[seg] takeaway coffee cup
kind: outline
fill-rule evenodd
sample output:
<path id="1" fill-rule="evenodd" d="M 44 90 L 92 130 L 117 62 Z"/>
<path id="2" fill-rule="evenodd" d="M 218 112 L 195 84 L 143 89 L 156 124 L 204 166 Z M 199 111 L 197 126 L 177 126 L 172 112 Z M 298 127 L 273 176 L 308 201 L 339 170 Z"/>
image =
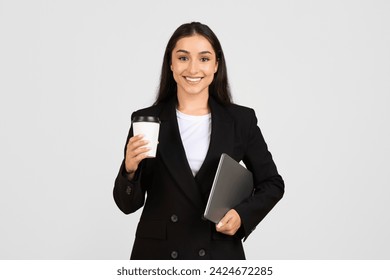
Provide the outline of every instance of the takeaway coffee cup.
<path id="1" fill-rule="evenodd" d="M 150 148 L 152 149 L 148 152 L 148 157 L 151 158 L 156 157 L 156 155 L 158 140 L 159 133 L 160 121 L 158 117 L 150 116 L 137 116 L 132 119 L 133 128 L 133 134 L 135 135 L 142 134 L 144 135 L 144 139 L 150 142 L 145 146 Z"/>

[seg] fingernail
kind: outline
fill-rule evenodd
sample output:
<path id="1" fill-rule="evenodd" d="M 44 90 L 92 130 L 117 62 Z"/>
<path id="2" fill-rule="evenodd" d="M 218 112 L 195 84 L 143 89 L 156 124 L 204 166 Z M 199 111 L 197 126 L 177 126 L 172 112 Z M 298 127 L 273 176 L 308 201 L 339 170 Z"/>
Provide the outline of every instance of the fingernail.
<path id="1" fill-rule="evenodd" d="M 218 228 L 222 227 L 223 223 L 221 222 L 220 221 L 217 225 L 217 229 Z"/>

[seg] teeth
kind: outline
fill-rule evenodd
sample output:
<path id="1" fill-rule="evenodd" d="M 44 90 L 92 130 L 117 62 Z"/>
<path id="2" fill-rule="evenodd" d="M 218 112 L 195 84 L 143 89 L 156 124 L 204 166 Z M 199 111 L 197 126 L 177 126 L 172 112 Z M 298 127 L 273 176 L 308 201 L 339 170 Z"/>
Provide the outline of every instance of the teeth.
<path id="1" fill-rule="evenodd" d="M 186 77 L 186 81 L 187 80 L 191 82 L 197 82 L 201 80 L 201 78 L 194 78 Z"/>

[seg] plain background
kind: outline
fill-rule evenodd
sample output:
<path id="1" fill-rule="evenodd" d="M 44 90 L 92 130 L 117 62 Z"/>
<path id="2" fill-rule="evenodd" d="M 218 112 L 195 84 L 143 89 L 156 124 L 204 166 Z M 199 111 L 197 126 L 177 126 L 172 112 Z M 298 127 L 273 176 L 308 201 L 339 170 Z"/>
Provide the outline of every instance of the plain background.
<path id="1" fill-rule="evenodd" d="M 210 26 L 220 39 L 225 53 L 234 101 L 255 109 L 264 135 L 286 185 L 286 195 L 244 244 L 248 259 L 390 259 L 390 190 L 389 185 L 390 131 L 390 4 L 387 0 L 269 1 L 158 1 L 100 0 L 34 1 L 0 0 L 0 173 L 0 259 L 129 259 L 139 212 L 126 216 L 119 211 L 112 197 L 113 184 L 121 162 L 132 111 L 148 106 L 154 101 L 165 46 L 173 31 L 182 23 L 200 21 Z"/>

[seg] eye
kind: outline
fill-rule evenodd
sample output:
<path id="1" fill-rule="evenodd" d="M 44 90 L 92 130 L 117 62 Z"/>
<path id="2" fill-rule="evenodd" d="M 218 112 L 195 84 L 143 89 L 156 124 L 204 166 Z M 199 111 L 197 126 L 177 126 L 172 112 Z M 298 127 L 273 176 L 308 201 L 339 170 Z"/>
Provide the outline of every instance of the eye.
<path id="1" fill-rule="evenodd" d="M 210 58 L 206 57 L 204 57 L 200 59 L 202 62 L 206 62 L 210 61 Z"/>
<path id="2" fill-rule="evenodd" d="M 186 61 L 189 59 L 187 58 L 188 57 L 182 56 L 178 58 L 180 61 Z"/>

